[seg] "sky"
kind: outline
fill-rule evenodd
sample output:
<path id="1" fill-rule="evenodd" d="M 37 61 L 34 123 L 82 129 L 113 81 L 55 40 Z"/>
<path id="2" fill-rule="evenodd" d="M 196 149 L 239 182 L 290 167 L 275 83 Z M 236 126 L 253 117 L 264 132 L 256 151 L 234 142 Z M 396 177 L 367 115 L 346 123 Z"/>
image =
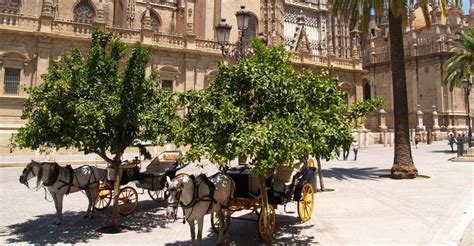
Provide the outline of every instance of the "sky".
<path id="1" fill-rule="evenodd" d="M 469 0 L 462 0 L 463 9 L 465 14 L 468 14 L 469 13 L 469 9 L 470 5 L 469 7 L 470 3 Z"/>

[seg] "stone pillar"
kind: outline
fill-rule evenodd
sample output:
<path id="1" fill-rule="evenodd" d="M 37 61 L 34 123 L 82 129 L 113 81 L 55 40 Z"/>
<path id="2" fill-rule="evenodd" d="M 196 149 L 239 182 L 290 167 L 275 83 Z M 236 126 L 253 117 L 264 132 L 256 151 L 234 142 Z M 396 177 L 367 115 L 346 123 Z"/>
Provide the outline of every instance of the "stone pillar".
<path id="1" fill-rule="evenodd" d="M 195 44 L 196 35 L 192 33 L 186 33 L 185 36 L 186 42 L 185 44 L 186 48 L 191 49 L 196 49 L 196 42 Z"/>
<path id="2" fill-rule="evenodd" d="M 365 149 L 368 148 L 369 136 L 369 131 L 367 129 L 363 129 L 362 132 L 363 137 L 362 142 L 361 148 Z"/>
<path id="3" fill-rule="evenodd" d="M 388 131 L 389 137 L 389 145 L 390 147 L 394 146 L 394 131 L 393 129 L 389 129 Z"/>
<path id="4" fill-rule="evenodd" d="M 97 8 L 97 17 L 94 24 L 96 26 L 100 28 L 98 29 L 104 29 L 106 24 L 104 12 L 104 7 L 103 0 L 100 0 L 100 1 Z"/>
<path id="5" fill-rule="evenodd" d="M 36 74 L 36 82 L 35 86 L 42 83 L 44 81 L 41 77 L 41 75 L 46 74 L 49 66 L 50 58 L 51 46 L 50 42 L 52 41 L 44 37 L 44 39 L 40 38 L 40 42 L 37 45 L 38 51 Z"/>
<path id="6" fill-rule="evenodd" d="M 142 42 L 146 44 L 152 44 L 153 42 L 153 30 L 151 24 L 150 6 L 148 2 L 147 4 L 147 9 L 143 18 L 141 36 Z"/>
<path id="7" fill-rule="evenodd" d="M 424 127 L 423 122 L 423 114 L 420 108 L 420 105 L 417 105 L 418 109 L 416 113 L 417 115 L 417 120 L 418 124 L 416 128 L 419 131 L 423 131 Z"/>
<path id="8" fill-rule="evenodd" d="M 432 114 L 433 122 L 433 133 L 434 137 L 433 141 L 435 141 L 439 138 L 440 134 L 440 130 L 438 114 L 436 110 L 436 107 L 437 106 L 433 105 L 433 110 Z"/>
<path id="9" fill-rule="evenodd" d="M 186 68 L 185 72 L 185 76 L 184 81 L 185 79 L 185 87 L 183 92 L 185 92 L 189 90 L 194 90 L 195 88 L 196 79 L 195 79 L 196 59 L 193 57 L 185 57 L 185 68 Z"/>
<path id="10" fill-rule="evenodd" d="M 50 33 L 52 31 L 54 15 L 53 12 L 53 5 L 52 0 L 44 0 L 43 3 L 41 13 L 39 19 L 39 24 L 40 26 L 39 31 L 42 32 L 46 32 Z"/>
<path id="11" fill-rule="evenodd" d="M 378 112 L 379 120 L 379 128 L 381 136 L 380 143 L 384 145 L 384 147 L 387 147 L 388 145 L 388 138 L 386 122 L 386 117 L 385 119 L 386 112 L 384 109 L 380 109 Z"/>
<path id="12" fill-rule="evenodd" d="M 386 117 L 385 119 L 386 111 L 383 109 L 381 109 L 378 111 L 379 115 L 379 127 L 381 130 L 385 130 L 387 129 L 386 122 Z"/>

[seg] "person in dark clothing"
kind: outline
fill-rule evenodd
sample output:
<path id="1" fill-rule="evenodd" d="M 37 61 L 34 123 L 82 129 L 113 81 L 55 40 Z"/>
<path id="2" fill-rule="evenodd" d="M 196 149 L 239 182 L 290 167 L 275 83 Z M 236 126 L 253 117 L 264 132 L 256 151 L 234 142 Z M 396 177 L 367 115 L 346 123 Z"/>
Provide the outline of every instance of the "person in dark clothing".
<path id="1" fill-rule="evenodd" d="M 464 137 L 460 135 L 462 134 L 458 134 L 458 137 L 456 139 L 457 151 L 457 155 L 458 157 L 463 156 L 463 153 Z"/>

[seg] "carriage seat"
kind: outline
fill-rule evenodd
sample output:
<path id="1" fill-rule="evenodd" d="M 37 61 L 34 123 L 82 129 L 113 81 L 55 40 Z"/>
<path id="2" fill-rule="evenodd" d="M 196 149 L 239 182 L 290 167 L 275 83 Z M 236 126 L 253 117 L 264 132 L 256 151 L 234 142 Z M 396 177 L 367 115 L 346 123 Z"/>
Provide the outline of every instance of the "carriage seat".
<path id="1" fill-rule="evenodd" d="M 295 176 L 299 169 L 300 164 L 299 164 L 292 167 L 280 166 L 276 168 L 275 169 L 275 173 L 273 179 L 273 190 L 279 192 L 286 192 L 289 188 L 292 182 L 294 176 Z"/>
<path id="2" fill-rule="evenodd" d="M 147 166 L 146 171 L 152 173 L 164 173 L 169 170 L 175 168 L 177 164 L 177 160 L 180 155 L 179 151 L 175 153 L 164 152 L 156 157 L 151 163 Z"/>

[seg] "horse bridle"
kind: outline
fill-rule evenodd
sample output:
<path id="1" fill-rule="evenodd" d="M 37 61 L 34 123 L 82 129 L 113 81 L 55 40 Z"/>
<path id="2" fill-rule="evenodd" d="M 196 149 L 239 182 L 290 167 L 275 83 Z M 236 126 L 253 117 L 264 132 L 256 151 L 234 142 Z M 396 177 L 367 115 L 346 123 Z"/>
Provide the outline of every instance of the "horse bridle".
<path id="1" fill-rule="evenodd" d="M 25 168 L 26 172 L 25 177 L 25 182 L 21 182 L 28 188 L 29 188 L 28 178 L 30 171 L 33 175 L 33 177 L 41 178 L 43 169 L 43 165 L 46 163 L 38 163 L 40 167 L 38 172 L 37 174 L 34 172 L 33 165 L 29 165 Z M 58 164 L 54 163 L 50 165 L 50 169 L 55 169 L 51 171 L 50 172 L 47 179 L 47 180 L 43 182 L 43 185 L 48 186 L 49 186 L 55 183 L 59 175 L 57 165 Z"/>
<path id="2" fill-rule="evenodd" d="M 25 169 L 23 173 L 25 173 L 24 175 L 25 179 L 24 182 L 19 181 L 23 184 L 28 188 L 29 188 L 28 177 L 30 172 L 32 173 L 35 178 L 37 176 L 34 171 L 33 168 L 33 167 L 30 163 Z M 25 172 L 26 170 L 26 174 Z"/>

